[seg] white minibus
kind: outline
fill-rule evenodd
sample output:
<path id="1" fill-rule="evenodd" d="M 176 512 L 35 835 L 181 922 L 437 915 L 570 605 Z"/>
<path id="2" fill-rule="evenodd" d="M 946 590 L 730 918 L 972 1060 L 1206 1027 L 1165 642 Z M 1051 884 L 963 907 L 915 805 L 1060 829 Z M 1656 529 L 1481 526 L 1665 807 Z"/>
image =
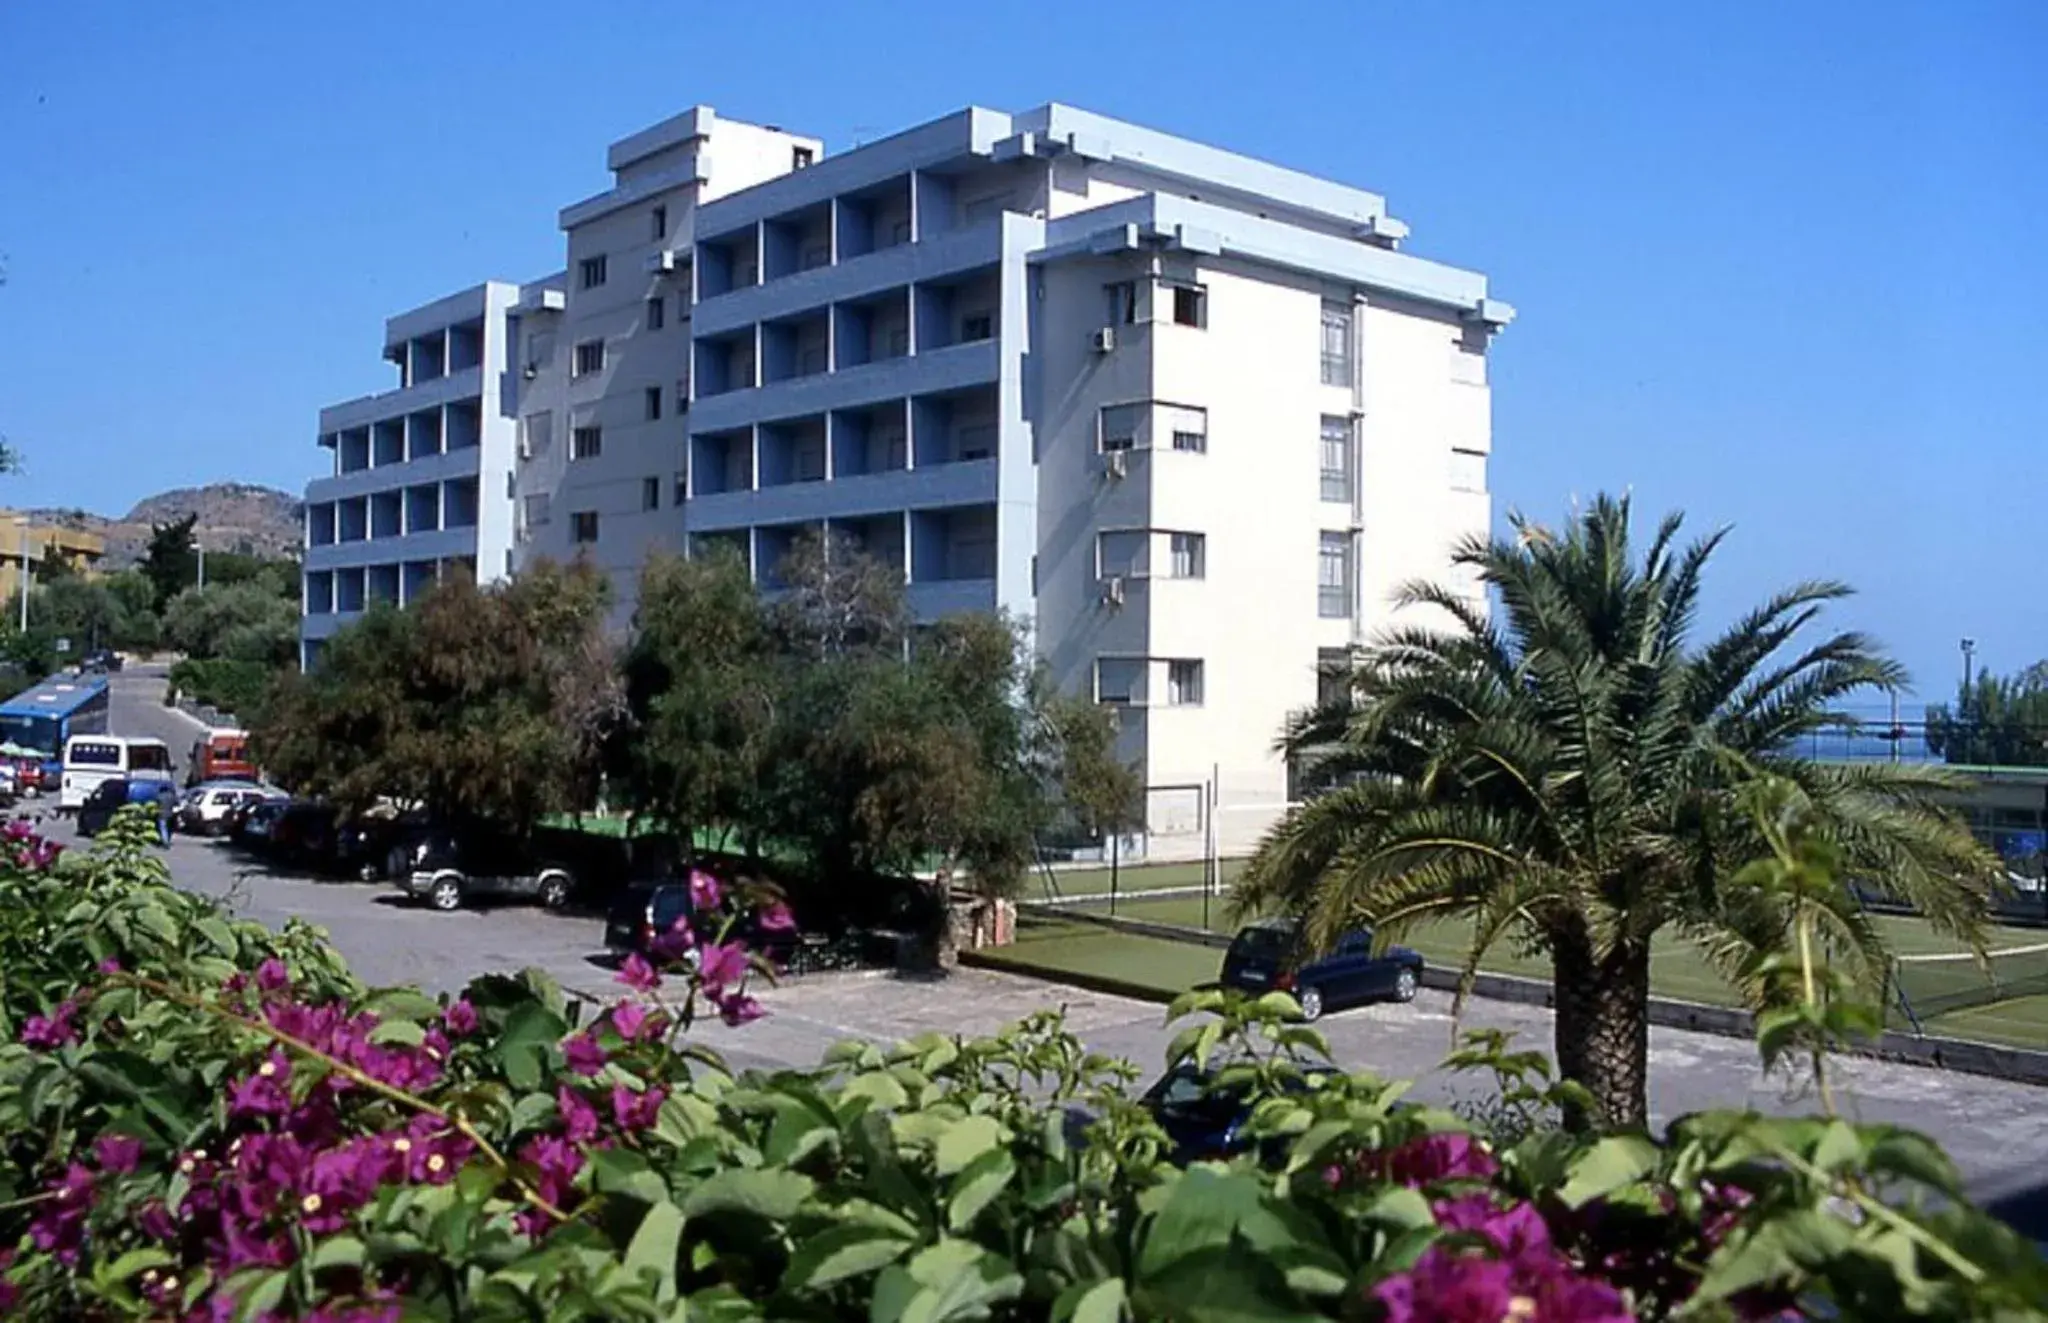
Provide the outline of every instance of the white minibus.
<path id="1" fill-rule="evenodd" d="M 59 810 L 76 811 L 103 781 L 123 777 L 135 780 L 172 780 L 172 769 L 168 748 L 163 740 L 105 735 L 75 735 L 67 741 L 63 751 Z"/>

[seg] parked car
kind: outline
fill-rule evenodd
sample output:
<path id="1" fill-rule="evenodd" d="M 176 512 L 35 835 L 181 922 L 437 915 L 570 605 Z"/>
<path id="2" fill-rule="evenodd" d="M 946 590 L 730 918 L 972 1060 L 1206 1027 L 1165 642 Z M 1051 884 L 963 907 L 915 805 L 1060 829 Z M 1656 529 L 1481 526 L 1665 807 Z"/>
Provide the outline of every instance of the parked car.
<path id="1" fill-rule="evenodd" d="M 20 795 L 17 769 L 11 761 L 0 759 L 0 801 L 11 805 Z"/>
<path id="2" fill-rule="evenodd" d="M 244 848 L 259 851 L 267 849 L 271 831 L 290 803 L 289 798 L 282 795 L 235 807 L 225 818 L 225 830 L 233 843 Z"/>
<path id="3" fill-rule="evenodd" d="M 608 910 L 605 937 L 606 948 L 619 955 L 651 953 L 655 940 L 672 929 L 678 919 L 695 919 L 687 881 L 678 879 L 631 882 L 618 893 Z M 749 948 L 785 965 L 801 940 L 795 932 L 764 932 L 751 922 L 744 921 L 733 935 L 745 941 Z"/>
<path id="4" fill-rule="evenodd" d="M 44 789 L 43 771 L 45 761 L 39 756 L 23 756 L 7 760 L 15 774 L 18 795 L 23 797 L 38 796 Z"/>
<path id="5" fill-rule="evenodd" d="M 122 669 L 123 661 L 119 654 L 109 649 L 99 649 L 85 655 L 80 664 L 83 671 L 106 673 L 117 672 Z"/>
<path id="6" fill-rule="evenodd" d="M 1303 961 L 1299 925 L 1291 919 L 1268 919 L 1251 923 L 1238 933 L 1223 958 L 1220 980 L 1223 986 L 1251 992 L 1289 991 L 1299 1000 L 1304 1018 L 1313 1022 L 1329 1009 L 1376 999 L 1413 1000 L 1425 965 L 1421 954 L 1398 945 L 1374 955 L 1372 934 L 1367 928 L 1345 932 L 1329 954 Z"/>
<path id="7" fill-rule="evenodd" d="M 426 825 L 418 815 L 375 811 L 351 817 L 342 824 L 337 837 L 335 862 L 337 871 L 365 882 L 388 880 L 410 871 L 410 855 L 406 848 Z"/>
<path id="8" fill-rule="evenodd" d="M 313 800 L 295 799 L 289 802 L 271 826 L 263 846 L 274 861 L 291 867 L 313 871 L 329 871 L 337 864 L 340 827 L 340 811 L 332 805 Z"/>
<path id="9" fill-rule="evenodd" d="M 118 811 L 131 804 L 156 804 L 161 838 L 168 844 L 170 818 L 175 792 L 168 782 L 151 778 L 111 778 L 98 783 L 77 810 L 77 830 L 81 837 L 92 837 L 103 831 Z"/>
<path id="10" fill-rule="evenodd" d="M 1243 1132 L 1253 1109 L 1241 1093 L 1215 1086 L 1220 1066 L 1204 1069 L 1186 1060 L 1159 1077 L 1140 1099 L 1174 1144 L 1174 1160 L 1179 1163 L 1226 1159 L 1248 1150 L 1252 1142 Z M 1334 1073 L 1333 1067 L 1321 1065 L 1303 1066 L 1304 1081 Z M 1290 1139 L 1273 1140 L 1273 1151 L 1264 1155 L 1276 1158 L 1283 1155 Z"/>
<path id="11" fill-rule="evenodd" d="M 194 786 L 180 801 L 174 821 L 177 830 L 194 835 L 219 835 L 225 832 L 229 814 L 238 807 L 257 804 L 275 794 L 260 787 L 241 782 L 213 782 Z"/>
<path id="12" fill-rule="evenodd" d="M 551 909 L 565 908 L 576 893 L 576 877 L 560 860 L 537 850 L 532 841 L 513 833 L 481 828 L 460 831 L 443 825 L 425 826 L 395 847 L 386 868 L 401 891 L 439 911 L 453 911 L 469 900 L 485 898 L 532 899 Z"/>

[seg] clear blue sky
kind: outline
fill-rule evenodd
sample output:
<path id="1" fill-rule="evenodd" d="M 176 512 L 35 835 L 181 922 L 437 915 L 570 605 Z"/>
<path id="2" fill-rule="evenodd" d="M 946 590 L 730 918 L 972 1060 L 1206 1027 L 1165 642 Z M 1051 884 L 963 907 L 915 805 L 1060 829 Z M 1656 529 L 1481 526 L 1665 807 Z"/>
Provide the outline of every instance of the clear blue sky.
<path id="1" fill-rule="evenodd" d="M 1157 5 L 525 3 L 151 5 L 81 1 L 0 6 L 0 431 L 27 454 L 27 475 L 0 480 L 0 500 L 116 511 L 163 487 L 237 477 L 296 490 L 322 467 L 313 432 L 320 405 L 391 384 L 378 353 L 384 316 L 486 277 L 530 278 L 560 265 L 556 209 L 605 186 L 604 145 L 692 103 L 821 135 L 831 150 L 974 103 L 1018 109 L 1056 98 L 1377 190 L 1414 229 L 1411 250 L 1485 271 L 1522 316 L 1495 346 L 1496 505 L 1557 515 L 1574 494 L 1631 487 L 1643 506 L 1737 526 L 1711 588 L 1716 619 L 1794 576 L 1839 574 L 1863 590 L 1843 617 L 1881 636 L 1937 697 L 1952 687 L 1961 634 L 2000 670 L 2048 656 L 2048 617 L 2038 601 L 2047 471 L 2048 3 L 1655 5 L 1282 3 Z"/>

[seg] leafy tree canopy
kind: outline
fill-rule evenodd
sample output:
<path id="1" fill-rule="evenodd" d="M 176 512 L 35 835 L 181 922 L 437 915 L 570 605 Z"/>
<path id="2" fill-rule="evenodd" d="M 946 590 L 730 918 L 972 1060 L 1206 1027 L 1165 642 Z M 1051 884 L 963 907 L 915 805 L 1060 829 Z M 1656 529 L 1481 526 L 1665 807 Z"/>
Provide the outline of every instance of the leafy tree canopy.
<path id="1" fill-rule="evenodd" d="M 176 594 L 196 582 L 197 572 L 196 542 L 194 534 L 198 515 L 192 514 L 181 519 L 154 525 L 140 567 L 154 590 L 154 605 L 160 609 Z"/>
<path id="2" fill-rule="evenodd" d="M 2041 661 L 2010 677 L 1987 673 L 1975 677 L 1968 686 L 1959 685 L 1955 703 L 1932 705 L 1926 711 L 1926 737 L 1929 749 L 1951 763 L 2032 766 L 2048 765 L 2048 661 Z"/>
<path id="3" fill-rule="evenodd" d="M 162 628 L 165 642 L 198 660 L 226 659 L 282 667 L 290 664 L 295 654 L 299 617 L 297 600 L 283 598 L 263 578 L 249 578 L 236 582 L 183 589 L 164 605 Z"/>

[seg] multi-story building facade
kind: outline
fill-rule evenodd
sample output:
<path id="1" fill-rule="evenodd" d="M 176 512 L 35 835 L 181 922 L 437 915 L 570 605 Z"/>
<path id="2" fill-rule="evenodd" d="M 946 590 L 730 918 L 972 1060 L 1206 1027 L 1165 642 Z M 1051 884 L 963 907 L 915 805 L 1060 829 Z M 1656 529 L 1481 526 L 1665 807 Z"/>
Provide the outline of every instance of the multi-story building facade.
<path id="1" fill-rule="evenodd" d="M 814 142 L 693 111 L 612 147 L 613 189 L 563 211 L 570 263 L 521 302 L 516 563 L 585 554 L 613 576 L 621 622 L 630 615 L 634 574 L 651 547 L 732 544 L 767 586 L 793 539 L 815 529 L 848 537 L 901 572 L 920 615 L 1003 608 L 1026 620 L 1056 681 L 1117 709 L 1123 745 L 1148 782 L 1143 849 L 1162 857 L 1243 848 L 1284 808 L 1289 778 L 1271 746 L 1287 714 L 1315 700 L 1320 671 L 1389 623 L 1397 584 L 1448 575 L 1451 543 L 1490 525 L 1488 345 L 1513 312 L 1490 296 L 1484 277 L 1402 252 L 1407 232 L 1377 195 L 1074 109 L 1053 104 L 1016 115 L 974 108 L 822 160 Z"/>
<path id="2" fill-rule="evenodd" d="M 517 334 L 521 289 L 493 280 L 392 317 L 386 324 L 383 355 L 398 371 L 397 388 L 325 408 L 319 416 L 319 444 L 332 451 L 333 472 L 308 484 L 305 494 L 306 535 L 301 632 L 302 661 L 310 666 L 325 638 L 376 600 L 402 604 L 451 571 L 489 582 L 511 569 L 512 509 L 509 493 L 515 459 L 516 384 L 508 378 L 508 348 Z"/>

